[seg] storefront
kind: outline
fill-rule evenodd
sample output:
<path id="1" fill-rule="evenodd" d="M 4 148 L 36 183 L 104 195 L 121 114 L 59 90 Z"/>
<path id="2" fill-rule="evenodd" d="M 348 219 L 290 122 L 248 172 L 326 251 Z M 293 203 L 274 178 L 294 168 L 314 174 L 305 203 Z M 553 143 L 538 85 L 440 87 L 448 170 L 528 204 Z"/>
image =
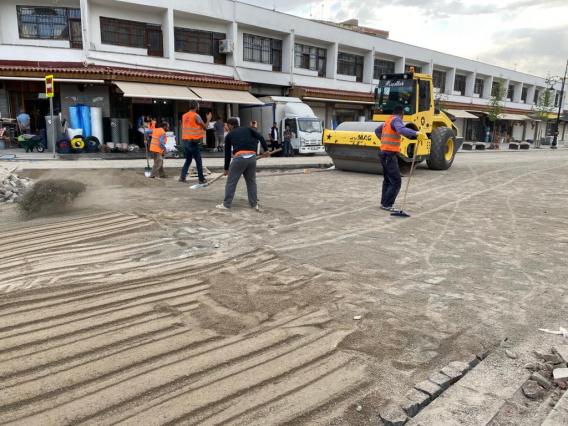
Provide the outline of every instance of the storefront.
<path id="1" fill-rule="evenodd" d="M 353 92 L 304 87 L 298 87 L 290 89 L 290 96 L 299 97 L 305 103 L 311 107 L 314 112 L 323 122 L 325 128 L 335 128 L 344 121 L 366 121 L 372 119 L 372 107 L 374 104 L 373 95 L 369 93 Z"/>

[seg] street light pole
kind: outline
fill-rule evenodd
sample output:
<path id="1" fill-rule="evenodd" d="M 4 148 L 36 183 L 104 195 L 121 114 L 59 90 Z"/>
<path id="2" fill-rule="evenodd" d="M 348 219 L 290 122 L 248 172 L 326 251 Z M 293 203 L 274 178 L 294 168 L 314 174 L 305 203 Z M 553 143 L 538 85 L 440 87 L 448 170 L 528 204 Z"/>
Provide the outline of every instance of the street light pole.
<path id="1" fill-rule="evenodd" d="M 553 137 L 553 140 L 551 146 L 552 150 L 557 148 L 557 140 L 559 132 L 559 127 L 560 117 L 562 109 L 563 103 L 563 98 L 566 80 L 568 72 L 568 60 L 567 60 L 564 77 L 562 80 L 562 84 L 559 98 L 559 102 L 557 115 L 556 119 L 555 130 Z"/>

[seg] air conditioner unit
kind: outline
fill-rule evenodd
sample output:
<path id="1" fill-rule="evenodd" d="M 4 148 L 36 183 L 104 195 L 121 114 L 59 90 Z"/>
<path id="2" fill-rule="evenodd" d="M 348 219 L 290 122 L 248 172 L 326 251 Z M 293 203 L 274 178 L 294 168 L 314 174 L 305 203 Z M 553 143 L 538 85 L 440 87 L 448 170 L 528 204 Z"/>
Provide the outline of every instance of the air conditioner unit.
<path id="1" fill-rule="evenodd" d="M 219 53 L 225 54 L 232 53 L 234 49 L 234 47 L 233 40 L 227 39 L 223 40 L 220 40 L 219 45 Z"/>

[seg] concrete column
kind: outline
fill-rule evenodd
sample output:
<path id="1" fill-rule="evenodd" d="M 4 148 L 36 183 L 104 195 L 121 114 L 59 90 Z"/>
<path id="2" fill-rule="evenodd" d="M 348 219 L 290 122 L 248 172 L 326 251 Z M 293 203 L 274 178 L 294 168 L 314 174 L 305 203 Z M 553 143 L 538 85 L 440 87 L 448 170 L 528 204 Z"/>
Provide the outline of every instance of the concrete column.
<path id="1" fill-rule="evenodd" d="M 522 90 L 523 84 L 521 83 L 518 83 L 514 84 L 514 92 L 512 101 L 518 103 L 522 102 L 521 101 Z"/>
<path id="2" fill-rule="evenodd" d="M 291 30 L 291 33 L 284 37 L 282 45 L 282 72 L 286 72 L 289 73 L 293 72 L 293 66 L 294 56 L 293 51 L 295 43 L 295 35 L 294 30 Z"/>
<path id="3" fill-rule="evenodd" d="M 88 57 L 88 53 L 90 49 L 90 21 L 89 4 L 88 0 L 80 0 L 81 18 L 82 33 L 83 51 L 83 59 L 86 61 Z"/>
<path id="4" fill-rule="evenodd" d="M 504 100 L 510 99 L 508 97 L 508 93 L 510 82 L 510 80 L 506 79 L 502 84 L 502 86 L 504 90 L 503 95 L 504 93 L 503 99 L 504 97 Z M 512 99 L 511 100 L 512 102 Z"/>
<path id="5" fill-rule="evenodd" d="M 241 47 L 238 42 L 238 25 L 236 22 L 232 22 L 227 25 L 226 30 L 226 34 L 227 40 L 231 40 L 233 43 L 233 50 L 232 54 L 227 54 L 226 59 L 227 65 L 233 66 L 235 67 L 240 65 L 242 58 L 241 53 Z"/>
<path id="6" fill-rule="evenodd" d="M 373 80 L 374 68 L 374 64 L 375 48 L 373 47 L 372 51 L 366 53 L 364 57 L 363 83 L 364 82 L 365 83 L 371 84 Z"/>
<path id="7" fill-rule="evenodd" d="M 445 93 L 451 95 L 453 94 L 456 72 L 456 70 L 457 69 L 453 68 L 446 71 L 446 82 Z"/>
<path id="8" fill-rule="evenodd" d="M 434 64 L 432 60 L 430 62 L 422 67 L 422 73 L 432 75 L 434 67 Z"/>
<path id="9" fill-rule="evenodd" d="M 337 70 L 338 52 L 339 48 L 338 43 L 334 43 L 328 48 L 327 52 L 328 58 L 327 56 L 326 73 L 326 78 L 336 79 L 337 75 Z"/>
<path id="10" fill-rule="evenodd" d="M 169 8 L 165 11 L 162 26 L 163 37 L 164 51 L 164 57 L 170 58 L 170 62 L 175 61 L 175 41 L 174 30 L 175 26 L 174 13 L 173 8 Z"/>
<path id="11" fill-rule="evenodd" d="M 405 69 L 406 58 L 404 57 L 400 57 L 402 58 L 397 59 L 395 63 L 395 73 L 404 73 Z"/>
<path id="12" fill-rule="evenodd" d="M 531 85 L 528 87 L 527 95 L 526 104 L 530 105 L 534 105 L 534 99 L 536 87 L 537 86 Z"/>
<path id="13" fill-rule="evenodd" d="M 490 99 L 491 97 L 491 93 L 493 81 L 493 77 L 492 76 L 488 76 L 484 78 L 484 83 L 483 92 L 480 96 L 485 99 Z"/>
<path id="14" fill-rule="evenodd" d="M 474 88 L 477 72 L 467 73 L 466 79 L 465 96 L 470 97 L 472 97 L 474 92 Z"/>

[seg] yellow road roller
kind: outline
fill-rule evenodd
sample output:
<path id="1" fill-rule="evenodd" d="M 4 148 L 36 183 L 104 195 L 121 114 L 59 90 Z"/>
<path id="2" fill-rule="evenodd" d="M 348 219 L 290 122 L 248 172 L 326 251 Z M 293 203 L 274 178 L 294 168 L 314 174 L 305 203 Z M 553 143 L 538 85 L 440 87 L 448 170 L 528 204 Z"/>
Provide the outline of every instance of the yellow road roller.
<path id="1" fill-rule="evenodd" d="M 400 74 L 382 74 L 375 90 L 375 102 L 372 122 L 343 122 L 334 130 L 324 129 L 323 142 L 327 152 L 334 162 L 336 169 L 377 174 L 382 172 L 378 155 L 381 143 L 374 132 L 380 123 L 384 123 L 393 113 L 395 106 L 402 105 L 404 110 L 404 122 L 407 127 L 424 133 L 427 137 L 421 139 L 420 143 L 416 140 L 401 137 L 401 151 L 399 155 L 399 163 L 411 163 L 414 155 L 416 164 L 425 160 L 431 170 L 446 170 L 450 168 L 457 152 L 463 142 L 463 138 L 457 138 L 457 129 L 448 115 L 435 107 L 432 77 L 426 74 L 415 73 L 412 71 Z"/>

